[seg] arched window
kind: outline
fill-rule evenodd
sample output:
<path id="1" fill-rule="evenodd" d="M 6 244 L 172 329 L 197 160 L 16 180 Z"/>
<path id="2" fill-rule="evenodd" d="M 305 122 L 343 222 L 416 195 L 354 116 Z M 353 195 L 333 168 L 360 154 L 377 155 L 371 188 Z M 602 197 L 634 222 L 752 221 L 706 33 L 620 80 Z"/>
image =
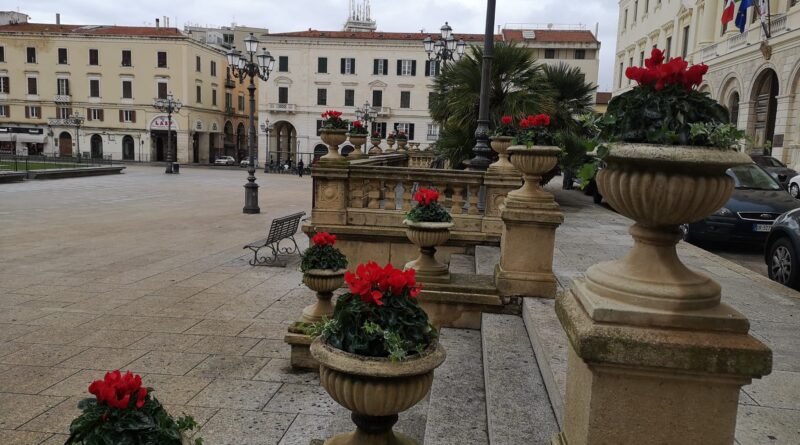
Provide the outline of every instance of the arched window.
<path id="1" fill-rule="evenodd" d="M 93 159 L 98 158 L 103 158 L 103 141 L 101 136 L 97 134 L 92 135 L 90 140 L 91 150 L 91 156 Z"/>
<path id="2" fill-rule="evenodd" d="M 129 135 L 123 136 L 122 145 L 122 154 L 123 160 L 135 160 L 135 146 L 133 138 Z"/>
<path id="3" fill-rule="evenodd" d="M 739 112 L 739 106 L 740 98 L 738 92 L 734 91 L 730 96 L 728 103 L 728 107 L 730 114 L 730 123 L 735 126 L 738 126 Z"/>

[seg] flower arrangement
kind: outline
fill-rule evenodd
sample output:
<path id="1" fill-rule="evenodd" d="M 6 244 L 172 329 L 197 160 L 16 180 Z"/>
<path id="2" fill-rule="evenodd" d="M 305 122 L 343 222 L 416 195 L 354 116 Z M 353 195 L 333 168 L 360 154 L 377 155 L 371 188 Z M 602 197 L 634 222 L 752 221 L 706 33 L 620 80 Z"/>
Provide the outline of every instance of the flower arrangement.
<path id="1" fill-rule="evenodd" d="M 349 125 L 349 121 L 345 119 L 342 119 L 342 113 L 338 111 L 332 110 L 328 110 L 321 114 L 322 119 L 323 117 L 322 129 L 335 130 L 347 130 Z"/>
<path id="2" fill-rule="evenodd" d="M 350 291 L 339 297 L 332 318 L 316 325 L 314 335 L 320 336 L 332 347 L 354 354 L 373 357 L 387 357 L 392 361 L 402 360 L 413 354 L 422 354 L 437 337 L 437 332 L 429 323 L 427 315 L 416 300 L 422 288 L 416 282 L 415 270 L 411 269 L 404 271 L 395 268 L 390 264 L 382 267 L 372 261 L 358 266 L 355 273 L 347 272 L 344 277 Z"/>
<path id="3" fill-rule="evenodd" d="M 645 67 L 629 67 L 626 71 L 626 76 L 638 84 L 633 89 L 612 99 L 609 105 L 607 115 L 611 118 L 603 128 L 603 135 L 605 139 L 632 142 L 676 145 L 715 146 L 725 149 L 732 147 L 726 139 L 722 144 L 727 146 L 719 147 L 717 139 L 710 137 L 711 133 L 731 133 L 728 128 L 729 116 L 727 110 L 708 95 L 697 90 L 708 70 L 708 66 L 701 64 L 689 67 L 687 62 L 681 58 L 674 58 L 666 62 L 663 51 L 654 48 L 645 63 Z M 709 124 L 722 129 L 707 131 L 692 131 L 692 126 L 699 123 Z"/>
<path id="4" fill-rule="evenodd" d="M 421 188 L 414 194 L 413 198 L 418 204 L 408 212 L 406 217 L 409 221 L 416 222 L 451 222 L 452 218 L 448 211 L 438 202 L 439 194 L 436 190 Z"/>
<path id="5" fill-rule="evenodd" d="M 501 116 L 500 124 L 496 128 L 492 135 L 492 136 L 497 137 L 514 137 L 517 132 L 514 126 L 514 121 L 513 117 L 508 115 Z"/>
<path id="6" fill-rule="evenodd" d="M 381 140 L 382 138 L 381 132 L 375 131 L 373 132 L 372 133 L 371 138 L 377 140 Z"/>
<path id="7" fill-rule="evenodd" d="M 553 136 L 549 130 L 551 120 L 550 115 L 542 114 L 532 115 L 520 120 L 515 140 L 515 145 L 524 145 L 529 148 L 535 145 L 553 145 L 554 141 Z"/>
<path id="8" fill-rule="evenodd" d="M 388 139 L 403 140 L 408 140 L 408 137 L 406 133 L 401 131 L 396 131 L 398 132 L 393 132 L 389 135 Z"/>
<path id="9" fill-rule="evenodd" d="M 315 269 L 330 270 L 338 270 L 345 269 L 348 263 L 344 254 L 334 246 L 336 242 L 336 236 L 325 232 L 319 232 L 312 239 L 312 244 L 302 255 L 300 268 L 303 273 Z"/>
<path id="10" fill-rule="evenodd" d="M 183 434 L 198 427 L 192 416 L 183 416 L 175 420 L 166 411 L 157 399 L 151 396 L 152 389 L 143 387 L 141 376 L 133 374 L 129 371 L 123 374 L 118 370 L 113 372 L 107 372 L 103 380 L 96 380 L 89 385 L 88 390 L 96 398 L 88 398 L 79 402 L 78 407 L 84 412 L 70 424 L 70 435 L 64 445 L 120 444 L 163 445 L 181 445 Z M 194 445 L 202 445 L 202 439 L 198 438 L 194 440 Z"/>
<path id="11" fill-rule="evenodd" d="M 365 136 L 369 134 L 367 129 L 360 120 L 357 120 L 352 122 L 349 133 L 353 136 Z"/>

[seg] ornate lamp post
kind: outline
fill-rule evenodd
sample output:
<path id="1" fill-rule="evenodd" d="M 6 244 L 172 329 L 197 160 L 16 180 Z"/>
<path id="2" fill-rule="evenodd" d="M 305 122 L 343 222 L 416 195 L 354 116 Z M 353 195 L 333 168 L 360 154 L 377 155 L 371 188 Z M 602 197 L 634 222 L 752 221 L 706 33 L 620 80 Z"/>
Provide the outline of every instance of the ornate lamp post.
<path id="1" fill-rule="evenodd" d="M 179 112 L 183 105 L 180 101 L 175 99 L 171 92 L 169 92 L 166 98 L 158 98 L 154 100 L 153 106 L 162 113 L 167 113 L 168 118 L 167 139 L 166 167 L 165 174 L 174 174 L 173 165 L 176 160 L 177 156 L 173 157 L 171 138 L 171 128 L 172 122 L 171 115 Z"/>
<path id="2" fill-rule="evenodd" d="M 493 61 L 494 33 L 495 12 L 496 0 L 487 0 L 486 28 L 485 28 L 480 97 L 479 113 L 475 135 L 476 139 L 476 144 L 473 150 L 474 158 L 466 162 L 469 170 L 486 171 L 490 163 L 489 155 L 492 151 L 489 145 L 488 136 L 490 120 L 489 119 L 489 93 Z"/>
<path id="3" fill-rule="evenodd" d="M 360 120 L 365 123 L 368 124 L 375 120 L 375 110 L 371 106 L 368 101 L 360 108 L 356 108 L 354 112 L 356 120 Z"/>
<path id="4" fill-rule="evenodd" d="M 462 39 L 456 40 L 452 33 L 452 29 L 447 22 L 441 29 L 441 40 L 434 41 L 428 36 L 423 41 L 424 48 L 428 56 L 429 60 L 434 60 L 445 64 L 450 61 L 458 61 L 463 55 L 466 48 L 466 44 Z"/>
<path id="5" fill-rule="evenodd" d="M 79 160 L 81 156 L 80 147 L 80 126 L 85 122 L 85 118 L 81 116 L 79 112 L 74 112 L 70 118 L 70 123 L 76 127 L 76 143 L 77 157 Z"/>
<path id="6" fill-rule="evenodd" d="M 242 213 L 251 214 L 256 214 L 260 212 L 258 204 L 258 186 L 255 182 L 255 135 L 256 130 L 254 118 L 255 110 L 255 78 L 257 77 L 264 81 L 268 80 L 274 65 L 275 60 L 265 48 L 256 56 L 259 42 L 251 33 L 245 40 L 245 48 L 248 58 L 244 58 L 241 52 L 233 48 L 227 55 L 228 61 L 232 76 L 238 78 L 240 83 L 244 83 L 245 77 L 250 79 L 248 88 L 250 104 L 249 119 L 248 150 L 249 148 L 248 182 L 245 186 L 245 205 Z M 257 63 L 253 60 L 255 56 Z"/>
<path id="7" fill-rule="evenodd" d="M 265 150 L 264 169 L 264 173 L 268 173 L 269 163 L 271 161 L 270 154 L 270 134 L 273 128 L 273 126 L 267 118 L 260 126 L 261 130 L 266 133 L 266 145 Z"/>

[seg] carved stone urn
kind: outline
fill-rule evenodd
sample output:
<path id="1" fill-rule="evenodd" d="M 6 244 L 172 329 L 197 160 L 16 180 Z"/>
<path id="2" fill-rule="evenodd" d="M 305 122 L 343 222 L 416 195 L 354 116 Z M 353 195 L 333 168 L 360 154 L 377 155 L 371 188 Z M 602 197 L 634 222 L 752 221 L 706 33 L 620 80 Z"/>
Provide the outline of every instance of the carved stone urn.
<path id="1" fill-rule="evenodd" d="M 320 383 L 335 401 L 352 412 L 351 418 L 357 427 L 355 431 L 338 435 L 325 441 L 324 445 L 419 445 L 416 441 L 391 429 L 398 419 L 398 413 L 405 411 L 424 399 L 431 387 L 435 370 L 445 359 L 446 355 L 443 347 L 436 342 L 431 345 L 420 355 L 412 356 L 402 361 L 392 362 L 387 358 L 369 357 L 348 353 L 332 347 L 319 338 L 311 344 L 311 353 L 320 365 Z"/>
<path id="2" fill-rule="evenodd" d="M 348 134 L 350 142 L 354 145 L 354 149 L 348 156 L 348 158 L 353 159 L 360 159 L 365 157 L 361 147 L 366 144 L 367 136 L 364 134 L 355 135 L 351 134 Z"/>
<path id="3" fill-rule="evenodd" d="M 397 144 L 398 146 L 397 151 L 407 151 L 406 147 L 408 143 L 408 140 L 406 139 L 397 139 Z"/>
<path id="4" fill-rule="evenodd" d="M 370 141 L 372 145 L 372 146 L 369 150 L 368 154 L 371 155 L 379 155 L 383 153 L 383 151 L 380 146 L 381 140 L 380 138 L 371 138 Z"/>
<path id="5" fill-rule="evenodd" d="M 328 153 L 320 158 L 323 161 L 338 161 L 343 159 L 339 151 L 339 145 L 340 145 L 347 140 L 347 130 L 343 129 L 320 129 L 320 135 L 322 140 L 328 147 Z"/>
<path id="6" fill-rule="evenodd" d="M 393 147 L 396 141 L 394 138 L 387 138 L 386 141 L 388 148 L 384 151 L 387 153 L 394 152 L 396 151 Z"/>
<path id="7" fill-rule="evenodd" d="M 335 270 L 315 269 L 307 270 L 303 275 L 303 283 L 310 289 L 317 293 L 317 302 L 303 309 L 301 317 L 299 321 L 305 323 L 315 323 L 321 321 L 323 317 L 329 317 L 333 314 L 334 306 L 331 301 L 334 291 L 343 285 L 346 269 Z"/>
<path id="8" fill-rule="evenodd" d="M 448 265 L 440 263 L 435 257 L 436 247 L 445 243 L 450 237 L 450 230 L 454 224 L 453 222 L 414 222 L 407 219 L 402 222 L 406 227 L 406 234 L 409 240 L 415 245 L 419 247 L 420 253 L 418 258 L 406 264 L 404 269 L 415 269 L 418 279 L 421 281 L 449 282 L 449 270 Z"/>
<path id="9" fill-rule="evenodd" d="M 489 139 L 491 147 L 499 156 L 498 160 L 490 165 L 488 168 L 488 172 L 505 173 L 511 173 L 520 174 L 514 166 L 509 160 L 509 157 L 507 151 L 511 145 L 513 138 L 509 136 L 496 136 Z"/>
<path id="10" fill-rule="evenodd" d="M 552 194 L 543 190 L 540 184 L 542 176 L 553 169 L 557 163 L 557 158 L 561 151 L 558 147 L 546 146 L 536 146 L 529 148 L 522 146 L 512 146 L 506 150 L 511 156 L 511 163 L 523 174 L 524 180 L 523 186 L 508 193 L 506 204 L 514 201 L 526 203 L 536 202 L 543 203 L 554 203 Z"/>

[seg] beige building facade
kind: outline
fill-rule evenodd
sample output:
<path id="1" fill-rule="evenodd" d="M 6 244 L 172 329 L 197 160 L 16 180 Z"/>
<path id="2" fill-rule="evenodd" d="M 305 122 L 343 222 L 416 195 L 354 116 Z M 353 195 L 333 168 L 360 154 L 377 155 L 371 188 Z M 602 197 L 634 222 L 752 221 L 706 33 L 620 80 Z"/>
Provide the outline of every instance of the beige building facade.
<path id="1" fill-rule="evenodd" d="M 800 165 L 800 0 L 769 0 L 770 14 L 763 27 L 754 7 L 749 8 L 745 32 L 741 33 L 732 21 L 723 27 L 721 19 L 724 2 L 707 0 L 623 0 L 619 2 L 620 11 L 614 81 L 614 96 L 626 91 L 633 86 L 623 74 L 627 67 L 641 65 L 653 46 L 657 46 L 673 57 L 684 56 L 692 63 L 706 63 L 710 69 L 701 88 L 729 109 L 732 121 L 741 129 L 745 129 L 752 140 L 751 149 L 771 148 L 774 156 L 796 167 Z"/>
<path id="2" fill-rule="evenodd" d="M 189 38 L 177 29 L 166 27 L 87 26 L 20 22 L 0 26 L 0 145 L 0 152 L 10 154 L 78 155 L 132 161 L 161 161 L 166 159 L 168 115 L 153 108 L 154 99 L 171 93 L 184 106 L 172 116 L 171 146 L 177 147 L 177 160 L 182 163 L 206 163 L 223 154 L 238 156 L 244 151 L 246 128 L 246 90 L 237 83 L 226 82 L 227 64 L 224 51 Z M 82 125 L 76 126 L 76 115 L 83 118 Z"/>

